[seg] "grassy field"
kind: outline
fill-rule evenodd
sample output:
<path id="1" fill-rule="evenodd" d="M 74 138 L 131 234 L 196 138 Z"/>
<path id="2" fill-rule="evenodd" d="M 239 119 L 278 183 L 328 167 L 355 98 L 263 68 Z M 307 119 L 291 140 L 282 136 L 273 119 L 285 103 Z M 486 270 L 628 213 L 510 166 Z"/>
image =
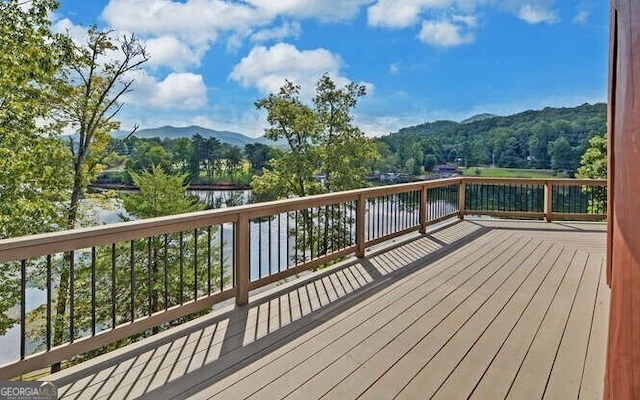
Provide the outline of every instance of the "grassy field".
<path id="1" fill-rule="evenodd" d="M 480 175 L 476 174 L 475 168 L 470 168 L 466 170 L 463 170 L 463 174 L 469 176 L 493 177 L 524 178 L 542 178 L 563 177 L 555 175 L 553 171 L 549 170 L 521 169 L 503 168 L 479 167 Z"/>

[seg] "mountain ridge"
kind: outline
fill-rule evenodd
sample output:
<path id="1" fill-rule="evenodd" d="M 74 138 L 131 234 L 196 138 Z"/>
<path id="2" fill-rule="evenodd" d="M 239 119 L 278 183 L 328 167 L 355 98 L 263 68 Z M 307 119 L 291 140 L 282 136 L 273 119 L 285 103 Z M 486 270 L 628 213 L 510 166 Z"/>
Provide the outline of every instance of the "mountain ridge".
<path id="1" fill-rule="evenodd" d="M 140 129 L 132 134 L 139 138 L 149 138 L 158 137 L 162 139 L 168 138 L 173 139 L 184 137 L 190 138 L 197 134 L 207 138 L 214 137 L 220 141 L 220 142 L 242 147 L 248 144 L 258 143 L 265 144 L 272 144 L 272 142 L 262 136 L 257 138 L 251 137 L 241 133 L 224 130 L 216 130 L 196 125 L 177 127 L 169 125 L 165 125 L 157 128 L 150 128 Z M 125 131 L 116 131 L 111 134 L 115 138 L 122 138 L 130 134 Z"/>

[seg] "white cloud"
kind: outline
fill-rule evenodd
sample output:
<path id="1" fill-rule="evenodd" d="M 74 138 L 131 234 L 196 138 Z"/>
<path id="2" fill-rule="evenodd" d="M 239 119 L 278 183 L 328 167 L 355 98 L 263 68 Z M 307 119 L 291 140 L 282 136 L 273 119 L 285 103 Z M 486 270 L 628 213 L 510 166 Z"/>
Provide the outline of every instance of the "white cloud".
<path id="1" fill-rule="evenodd" d="M 88 32 L 87 28 L 81 25 L 77 25 L 68 18 L 64 18 L 56 21 L 52 25 L 52 30 L 57 33 L 68 34 L 72 39 L 75 43 L 86 43 L 88 36 L 87 32 Z"/>
<path id="2" fill-rule="evenodd" d="M 473 33 L 465 32 L 466 28 L 464 25 L 445 20 L 440 20 L 438 21 L 424 21 L 420 32 L 418 36 L 422 41 L 432 46 L 445 47 L 449 47 L 472 43 L 475 39 Z"/>
<path id="3" fill-rule="evenodd" d="M 577 24 L 583 24 L 587 22 L 589 18 L 590 14 L 589 11 L 585 10 L 580 10 L 573 19 L 572 22 L 576 23 Z"/>
<path id="4" fill-rule="evenodd" d="M 367 12 L 369 25 L 393 28 L 405 28 L 415 25 L 419 20 L 421 13 L 429 9 L 441 9 L 451 5 L 452 0 L 405 0 L 401 1 L 395 0 L 379 0 L 376 4 L 368 8 Z"/>
<path id="5" fill-rule="evenodd" d="M 188 0 L 184 2 L 165 0 L 111 0 L 102 12 L 102 16 L 113 28 L 160 36 L 165 35 L 173 35 L 187 39 L 192 43 L 215 41 L 220 31 L 247 30 L 251 27 L 268 23 L 273 17 L 260 12 L 247 4 L 220 0 Z"/>
<path id="6" fill-rule="evenodd" d="M 206 52 L 208 48 L 207 46 L 201 46 L 197 49 L 180 40 L 173 36 L 162 36 L 160 37 L 146 40 L 145 45 L 150 58 L 148 64 L 151 66 L 167 66 L 177 70 L 184 70 L 192 66 L 199 66 L 201 59 Z"/>
<path id="7" fill-rule="evenodd" d="M 191 73 L 171 73 L 165 79 L 160 81 L 140 70 L 135 72 L 132 76 L 135 80 L 132 91 L 126 94 L 124 101 L 133 105 L 149 107 L 159 109 L 196 109 L 204 107 L 207 103 L 207 90 L 202 76 Z"/>
<path id="8" fill-rule="evenodd" d="M 281 40 L 290 37 L 298 38 L 301 34 L 302 30 L 301 26 L 299 22 L 293 22 L 291 23 L 284 23 L 282 26 L 265 29 L 260 30 L 252 34 L 250 38 L 254 42 L 264 42 L 274 40 Z"/>
<path id="9" fill-rule="evenodd" d="M 247 33 L 257 28 L 269 26 L 276 18 L 286 16 L 298 19 L 313 18 L 325 21 L 348 20 L 357 15 L 363 5 L 369 4 L 374 0 L 342 0 L 338 2 L 331 0 L 247 0 L 243 2 L 227 0 L 111 0 L 102 12 L 102 16 L 113 28 L 133 31 L 156 36 L 172 35 L 184 38 L 193 43 L 216 41 L 221 33 Z"/>
<path id="10" fill-rule="evenodd" d="M 329 73 L 338 86 L 348 83 L 348 79 L 340 75 L 342 61 L 339 56 L 323 48 L 311 50 L 298 50 L 293 44 L 279 43 L 271 47 L 257 46 L 235 66 L 230 75 L 230 79 L 238 82 L 245 87 L 254 87 L 264 94 L 277 92 L 287 79 L 302 87 L 302 97 L 310 98 L 315 89 L 315 84 L 322 74 Z"/>
<path id="11" fill-rule="evenodd" d="M 279 15 L 284 15 L 299 18 L 314 18 L 323 21 L 341 21 L 348 20 L 356 16 L 362 6 L 370 4 L 374 0 L 269 0 L 245 0 L 250 4 L 257 8 L 261 12 L 272 16 Z"/>
<path id="12" fill-rule="evenodd" d="M 399 73 L 400 71 L 399 65 L 398 63 L 394 63 L 390 65 L 389 69 L 389 73 L 394 75 Z"/>
<path id="13" fill-rule="evenodd" d="M 536 5 L 526 4 L 521 6 L 518 13 L 518 17 L 528 23 L 532 24 L 547 23 L 551 24 L 559 21 L 557 14 L 553 11 L 546 8 L 542 6 Z"/>

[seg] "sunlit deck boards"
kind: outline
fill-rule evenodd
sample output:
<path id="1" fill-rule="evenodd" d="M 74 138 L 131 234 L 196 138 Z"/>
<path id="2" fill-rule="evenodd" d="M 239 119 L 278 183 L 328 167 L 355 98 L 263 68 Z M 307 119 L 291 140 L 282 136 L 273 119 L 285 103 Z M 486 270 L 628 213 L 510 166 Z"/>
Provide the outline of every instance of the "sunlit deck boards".
<path id="1" fill-rule="evenodd" d="M 604 280 L 605 226 L 597 224 L 522 222 L 472 220 L 453 225 L 430 235 L 411 239 L 361 260 L 273 289 L 256 297 L 249 306 L 222 311 L 53 376 L 63 398 L 215 398 L 224 399 L 249 398 L 336 398 L 475 398 L 480 399 L 601 398 L 604 369 L 609 294 Z"/>

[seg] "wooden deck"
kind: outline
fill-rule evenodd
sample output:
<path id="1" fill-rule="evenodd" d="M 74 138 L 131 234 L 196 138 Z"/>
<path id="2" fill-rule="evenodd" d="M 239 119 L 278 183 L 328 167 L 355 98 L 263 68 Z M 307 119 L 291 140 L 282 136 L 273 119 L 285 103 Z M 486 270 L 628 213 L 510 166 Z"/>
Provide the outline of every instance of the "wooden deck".
<path id="1" fill-rule="evenodd" d="M 51 376 L 64 399 L 181 398 L 214 399 L 313 399 L 390 398 L 415 399 L 539 399 L 602 398 L 609 297 L 604 275 L 605 225 L 585 223 L 512 222 L 489 220 L 470 220 L 446 227 L 429 235 L 397 239 L 393 245 L 373 250 L 365 259 L 351 261 L 271 289 L 253 297 L 247 307 L 226 306 L 205 317 Z"/>

